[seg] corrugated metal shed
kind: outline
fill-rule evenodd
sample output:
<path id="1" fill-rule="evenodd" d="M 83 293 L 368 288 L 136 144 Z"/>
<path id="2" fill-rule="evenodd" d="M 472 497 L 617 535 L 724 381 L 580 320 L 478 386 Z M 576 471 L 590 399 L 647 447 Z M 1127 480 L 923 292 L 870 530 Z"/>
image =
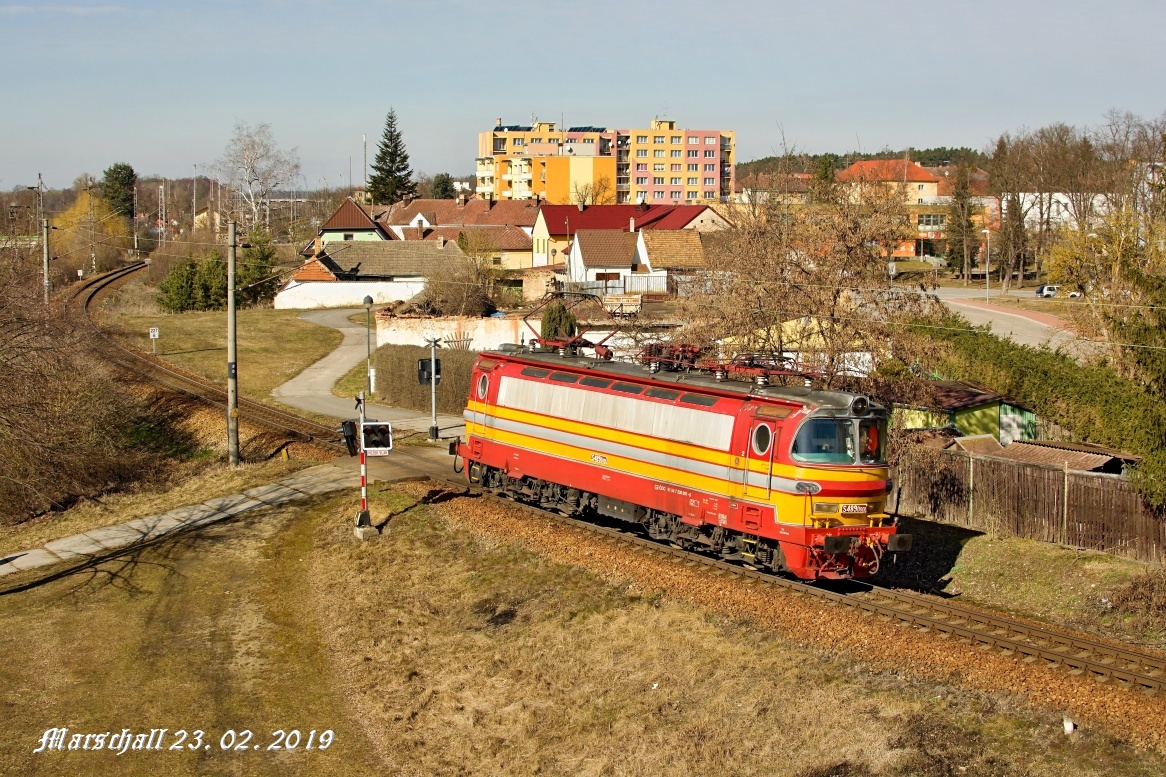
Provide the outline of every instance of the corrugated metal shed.
<path id="1" fill-rule="evenodd" d="M 992 455 L 1017 461 L 1046 464 L 1066 467 L 1071 470 L 1120 474 L 1125 464 L 1136 462 L 1139 457 L 1115 449 L 1082 443 L 1072 443 L 1048 441 L 1018 441 L 1009 445 L 1001 451 Z"/>
<path id="2" fill-rule="evenodd" d="M 979 454 L 1000 455 L 1004 448 L 992 434 L 982 434 L 978 435 L 958 437 L 953 440 L 948 448 L 956 448 L 971 453 Z"/>

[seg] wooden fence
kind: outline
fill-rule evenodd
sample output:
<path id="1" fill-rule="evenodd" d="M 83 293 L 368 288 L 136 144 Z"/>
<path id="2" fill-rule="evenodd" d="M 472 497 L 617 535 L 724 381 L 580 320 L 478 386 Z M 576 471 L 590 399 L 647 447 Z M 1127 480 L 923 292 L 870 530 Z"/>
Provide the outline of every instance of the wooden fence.
<path id="1" fill-rule="evenodd" d="M 1149 508 L 1124 477 L 1073 471 L 1054 466 L 1024 463 L 962 452 L 933 451 L 931 456 L 899 464 L 888 506 L 896 513 L 946 522 L 979 530 L 1100 551 L 1154 563 L 1166 561 L 1166 513 Z"/>

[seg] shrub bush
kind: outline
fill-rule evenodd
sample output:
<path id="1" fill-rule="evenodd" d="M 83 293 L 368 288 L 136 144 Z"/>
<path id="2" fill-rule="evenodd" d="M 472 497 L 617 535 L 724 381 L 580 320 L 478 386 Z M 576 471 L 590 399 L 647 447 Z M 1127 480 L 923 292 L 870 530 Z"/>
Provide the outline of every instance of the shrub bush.
<path id="1" fill-rule="evenodd" d="M 390 345 L 380 347 L 374 355 L 377 402 L 428 412 L 431 407 L 431 390 L 428 384 L 420 385 L 418 381 L 417 361 L 430 358 L 430 349 L 424 347 Z M 439 413 L 461 416 L 465 408 L 470 386 L 470 377 L 478 352 L 452 349 L 438 349 L 437 356 L 442 365 L 442 376 L 437 388 L 437 409 Z"/>

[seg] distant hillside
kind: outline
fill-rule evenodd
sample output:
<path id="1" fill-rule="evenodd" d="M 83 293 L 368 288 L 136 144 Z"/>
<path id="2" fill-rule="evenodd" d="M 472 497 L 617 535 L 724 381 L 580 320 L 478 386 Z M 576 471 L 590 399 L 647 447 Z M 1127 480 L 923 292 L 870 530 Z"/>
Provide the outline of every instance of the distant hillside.
<path id="1" fill-rule="evenodd" d="M 850 152 L 846 154 L 827 153 L 819 154 L 801 154 L 791 157 L 771 156 L 737 164 L 736 179 L 741 180 L 759 173 L 781 171 L 813 173 L 828 165 L 836 171 L 843 169 L 856 161 L 879 159 L 900 159 L 907 155 L 911 161 L 924 166 L 937 166 L 947 163 L 955 164 L 962 160 L 982 168 L 987 164 L 988 157 L 981 152 L 968 148 L 935 147 L 925 149 L 893 150 L 887 149 L 873 153 Z"/>

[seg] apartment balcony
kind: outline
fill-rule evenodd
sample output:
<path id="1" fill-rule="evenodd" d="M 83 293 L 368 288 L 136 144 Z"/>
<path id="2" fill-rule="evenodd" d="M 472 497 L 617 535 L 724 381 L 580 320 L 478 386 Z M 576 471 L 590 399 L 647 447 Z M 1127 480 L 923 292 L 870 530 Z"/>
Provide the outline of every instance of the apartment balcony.
<path id="1" fill-rule="evenodd" d="M 501 176 L 502 181 L 510 181 L 514 180 L 514 179 L 511 173 L 506 173 Z"/>
<path id="2" fill-rule="evenodd" d="M 527 171 L 516 174 L 515 180 L 522 181 L 530 181 L 533 177 L 531 172 Z"/>

